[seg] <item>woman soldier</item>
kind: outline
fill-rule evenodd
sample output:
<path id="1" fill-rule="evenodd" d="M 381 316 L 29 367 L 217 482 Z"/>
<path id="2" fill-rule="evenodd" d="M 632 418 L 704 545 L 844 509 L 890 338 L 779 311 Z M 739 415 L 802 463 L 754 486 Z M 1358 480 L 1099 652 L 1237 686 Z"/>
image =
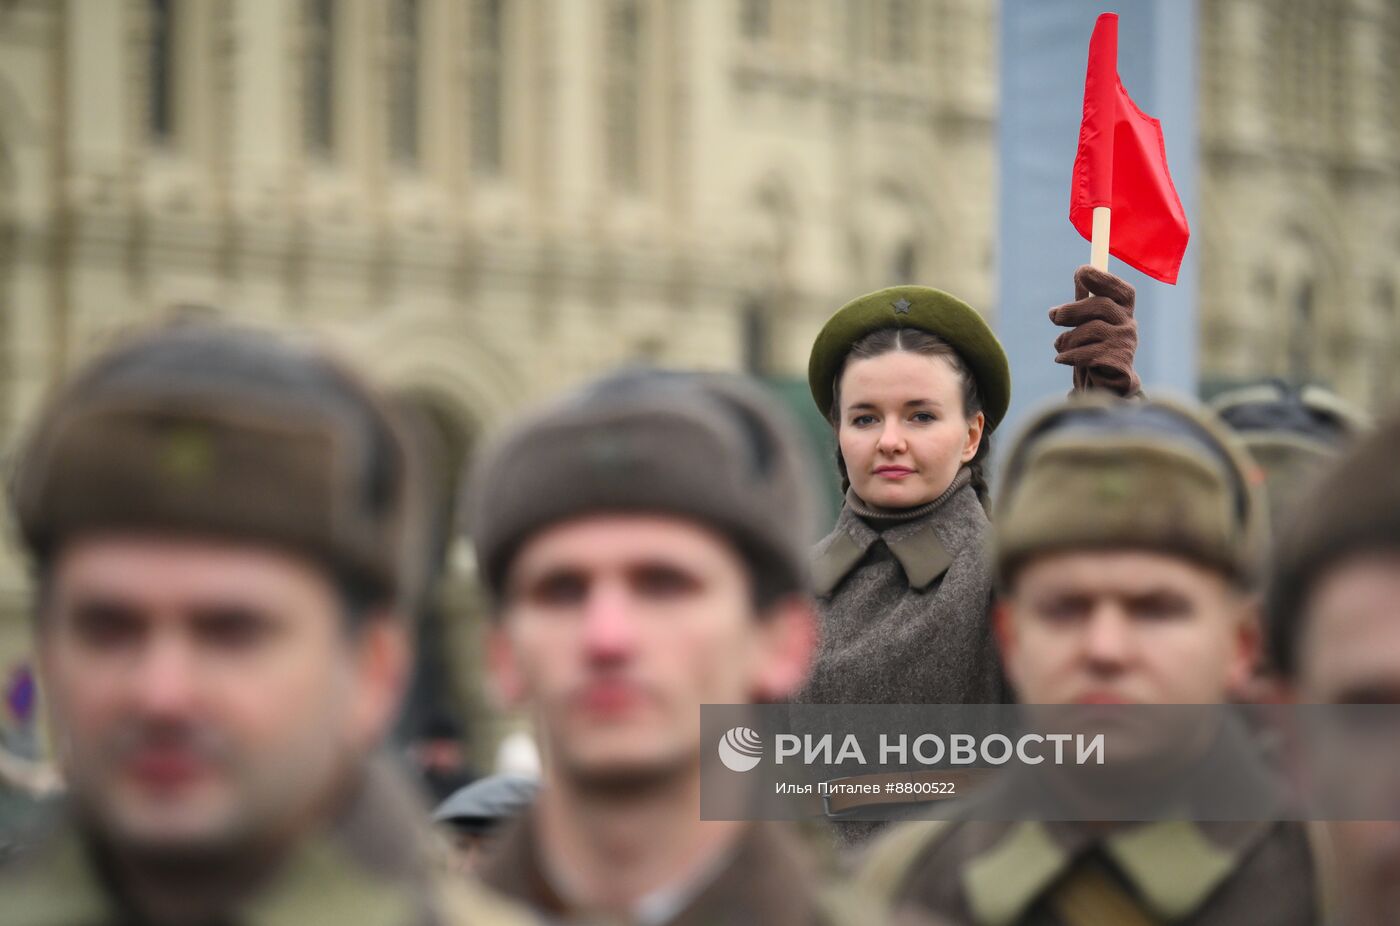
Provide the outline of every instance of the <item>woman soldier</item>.
<path id="1" fill-rule="evenodd" d="M 838 467 L 847 493 L 834 529 L 814 550 L 813 573 L 822 613 L 822 641 L 813 673 L 799 700 L 814 703 L 999 703 L 1007 696 L 987 617 L 993 589 L 985 559 L 987 487 L 981 469 L 990 452 L 989 437 L 1004 416 L 1010 400 L 1010 375 L 1005 351 L 980 315 L 966 303 L 940 290 L 918 286 L 897 286 L 859 297 L 836 312 L 817 337 L 809 360 L 809 383 L 815 402 L 836 431 Z M 1074 389 L 1104 388 L 1125 396 L 1140 391 L 1132 363 L 1137 341 L 1133 287 L 1111 274 L 1083 266 L 1075 273 L 1076 301 L 1050 311 L 1051 321 L 1072 328 L 1056 339 L 1057 361 L 1075 367 Z"/>

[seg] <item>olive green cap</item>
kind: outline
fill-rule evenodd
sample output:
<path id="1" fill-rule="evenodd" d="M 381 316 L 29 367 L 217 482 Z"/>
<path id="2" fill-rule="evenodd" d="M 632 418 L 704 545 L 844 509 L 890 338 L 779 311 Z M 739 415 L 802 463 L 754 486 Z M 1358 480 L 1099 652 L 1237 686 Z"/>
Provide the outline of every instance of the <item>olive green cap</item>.
<path id="1" fill-rule="evenodd" d="M 1274 379 L 1228 390 L 1217 395 L 1210 401 L 1210 407 L 1236 432 L 1248 435 L 1260 433 L 1285 433 L 1311 440 L 1335 451 L 1371 429 L 1371 421 L 1364 411 L 1354 406 L 1329 389 L 1313 384 L 1296 386 Z"/>
<path id="2" fill-rule="evenodd" d="M 1215 568 L 1244 586 L 1257 579 L 1262 562 L 1268 515 L 1261 489 L 1262 476 L 1237 439 L 1213 414 L 1199 405 L 1162 400 L 1130 400 L 1089 392 L 1058 403 L 1031 419 L 1012 446 L 1002 474 L 993 521 L 993 547 L 998 578 L 1005 586 L 1027 560 L 1039 554 L 1087 549 L 1147 549 L 1179 556 Z"/>
<path id="3" fill-rule="evenodd" d="M 883 328 L 914 328 L 933 334 L 948 342 L 969 366 L 978 384 L 988 434 L 995 429 L 1005 415 L 1010 400 L 1011 386 L 1009 364 L 1003 348 L 981 315 L 967 303 L 945 292 L 928 287 L 907 285 L 883 289 L 857 298 L 839 309 L 826 323 L 813 345 L 809 361 L 809 386 L 820 413 L 828 416 L 833 402 L 835 379 L 851 346 L 867 334 Z"/>
<path id="4" fill-rule="evenodd" d="M 1368 416 L 1331 391 L 1311 384 L 1298 387 L 1275 380 L 1227 391 L 1211 400 L 1211 407 L 1236 432 L 1266 475 L 1265 487 L 1271 511 L 1271 522 L 1275 531 L 1288 521 L 1309 487 L 1347 446 L 1371 428 Z"/>

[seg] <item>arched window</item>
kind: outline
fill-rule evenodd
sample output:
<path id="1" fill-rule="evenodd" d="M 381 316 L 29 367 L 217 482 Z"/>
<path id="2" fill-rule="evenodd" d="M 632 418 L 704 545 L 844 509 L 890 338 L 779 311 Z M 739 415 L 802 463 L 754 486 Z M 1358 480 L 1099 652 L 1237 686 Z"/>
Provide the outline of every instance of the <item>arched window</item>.
<path id="1" fill-rule="evenodd" d="M 483 176 L 496 176 L 502 172 L 504 164 L 504 73 L 506 26 L 506 0 L 472 0 L 467 40 L 468 57 L 467 66 L 468 146 L 470 167 L 473 173 Z"/>
<path id="2" fill-rule="evenodd" d="M 771 361 L 771 327 L 768 313 L 764 305 L 758 299 L 751 299 L 744 305 L 742 313 L 742 343 L 744 370 L 750 375 L 758 377 L 770 373 Z"/>
<path id="3" fill-rule="evenodd" d="M 1386 337 L 1392 337 L 1396 334 L 1394 330 L 1395 316 L 1395 287 L 1391 280 L 1384 278 L 1377 280 L 1375 288 L 1375 302 L 1377 318 L 1381 334 Z"/>
<path id="4" fill-rule="evenodd" d="M 309 153 L 325 157 L 333 155 L 335 147 L 335 102 L 337 6 L 336 0 L 305 0 L 303 8 L 303 70 L 304 144 Z"/>
<path id="5" fill-rule="evenodd" d="M 918 11 L 914 0 L 885 0 L 884 7 L 883 38 L 883 56 L 887 63 L 897 64 L 909 62 L 915 57 L 916 42 L 918 37 Z"/>
<path id="6" fill-rule="evenodd" d="M 1395 399 L 1395 388 L 1396 380 L 1395 365 L 1397 342 L 1400 342 L 1400 332 L 1397 328 L 1395 286 L 1390 278 L 1382 278 L 1376 281 L 1374 299 L 1375 313 L 1374 352 L 1372 360 L 1372 401 L 1377 408 L 1387 408 Z"/>
<path id="7" fill-rule="evenodd" d="M 865 270 L 872 284 L 881 286 L 917 283 L 921 277 L 937 270 L 927 265 L 926 246 L 936 225 L 936 219 L 921 193 L 910 185 L 893 178 L 884 178 L 876 181 L 869 195 L 864 198 L 861 221 L 870 261 Z"/>
<path id="8" fill-rule="evenodd" d="M 1277 285 L 1275 275 L 1269 267 L 1260 267 L 1255 274 L 1254 287 L 1254 295 L 1258 302 L 1260 308 L 1266 310 L 1274 303 L 1277 293 Z"/>
<path id="9" fill-rule="evenodd" d="M 1289 363 L 1291 376 L 1299 383 L 1307 380 L 1312 371 L 1312 359 L 1314 351 L 1314 281 L 1308 276 L 1299 281 L 1294 293 L 1291 307 Z"/>
<path id="10" fill-rule="evenodd" d="M 419 85 L 421 46 L 420 0 L 392 0 L 389 12 L 388 72 L 388 117 L 390 153 L 394 161 L 406 167 L 416 166 L 419 159 L 420 107 Z"/>
<path id="11" fill-rule="evenodd" d="M 456 402 L 431 390 L 411 390 L 398 396 L 401 413 L 405 420 L 406 430 L 418 453 L 421 478 L 430 503 L 425 507 L 431 548 L 425 555 L 437 565 L 450 546 L 458 526 L 455 510 L 458 500 L 457 483 L 466 468 L 475 445 L 476 430 Z"/>
<path id="12" fill-rule="evenodd" d="M 177 85 L 175 77 L 175 31 L 176 5 L 174 0 L 149 0 L 147 7 L 148 23 L 147 94 L 147 129 L 152 140 L 161 143 L 169 143 L 174 139 L 176 124 L 175 89 Z"/>
<path id="13" fill-rule="evenodd" d="M 644 14 L 638 0 L 613 0 L 608 7 L 605 90 L 606 158 L 609 184 L 617 191 L 636 192 L 642 187 L 642 107 Z"/>
<path id="14" fill-rule="evenodd" d="M 747 39 L 761 42 L 772 36 L 772 0 L 740 0 L 740 33 Z"/>
<path id="15" fill-rule="evenodd" d="M 462 737 L 462 730 L 433 730 L 437 718 L 452 718 L 456 724 L 470 726 L 475 712 L 462 702 L 455 684 L 476 665 L 465 659 L 454 629 L 463 626 L 468 616 L 446 596 L 438 593 L 448 565 L 448 555 L 458 535 L 454 511 L 458 498 L 457 481 L 471 455 L 475 430 L 454 401 L 431 390 L 412 390 L 396 397 L 407 437 L 415 446 L 421 467 L 419 473 L 426 496 L 424 507 L 429 535 L 429 548 L 421 554 L 423 590 L 413 615 L 419 645 L 415 649 L 410 689 L 401 712 L 397 735 L 401 740 Z M 441 783 L 451 769 L 438 767 L 436 781 L 431 776 L 428 783 Z"/>
<path id="16" fill-rule="evenodd" d="M 892 282 L 896 284 L 905 284 L 917 282 L 918 277 L 918 264 L 917 243 L 911 238 L 906 238 L 897 244 L 894 251 L 891 270 Z"/>
<path id="17" fill-rule="evenodd" d="M 1273 84 L 1276 101 L 1276 115 L 1285 139 L 1294 144 L 1313 145 L 1321 133 L 1330 130 L 1346 100 L 1338 97 L 1341 88 L 1337 79 L 1340 64 L 1339 3 L 1314 0 L 1282 0 L 1261 8 L 1271 10 L 1277 19 L 1275 40 L 1270 43 L 1274 53 L 1265 57 L 1274 69 Z"/>

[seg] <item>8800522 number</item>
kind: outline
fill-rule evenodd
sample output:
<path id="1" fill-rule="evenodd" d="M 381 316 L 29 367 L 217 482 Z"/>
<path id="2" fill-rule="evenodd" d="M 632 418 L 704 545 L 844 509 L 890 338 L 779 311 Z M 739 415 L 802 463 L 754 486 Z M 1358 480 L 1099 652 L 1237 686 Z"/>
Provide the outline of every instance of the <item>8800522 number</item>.
<path id="1" fill-rule="evenodd" d="M 902 781 L 900 782 L 890 782 L 887 793 L 915 795 L 956 795 L 956 783 L 949 781 Z"/>

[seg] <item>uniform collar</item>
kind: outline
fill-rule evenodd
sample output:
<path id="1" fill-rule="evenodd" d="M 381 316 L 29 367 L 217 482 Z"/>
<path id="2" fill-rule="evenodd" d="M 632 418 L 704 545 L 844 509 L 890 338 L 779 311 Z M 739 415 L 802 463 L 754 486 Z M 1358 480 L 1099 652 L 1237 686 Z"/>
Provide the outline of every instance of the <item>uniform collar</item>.
<path id="1" fill-rule="evenodd" d="M 331 829 L 300 844 L 249 901 L 226 920 L 238 926 L 280 926 L 312 922 L 352 922 L 366 926 L 402 926 L 413 921 L 423 905 L 428 859 L 422 830 L 401 810 L 407 807 L 401 786 L 385 768 L 368 775 L 342 816 Z M 15 926 L 110 926 L 127 921 L 105 882 L 88 842 L 70 821 L 30 858 L 17 859 L 11 866 L 14 876 L 0 890 L 5 897 L 6 923 Z M 357 842 L 371 829 L 376 833 L 382 849 L 368 851 Z"/>
<path id="2" fill-rule="evenodd" d="M 5 899 L 6 914 L 16 926 L 114 926 L 121 921 L 110 899 L 105 892 L 75 830 L 65 829 L 61 834 L 51 834 L 45 844 L 11 863 L 11 870 L 0 889 Z"/>
<path id="3" fill-rule="evenodd" d="M 791 840 L 772 823 L 752 823 L 736 846 L 698 881 L 652 893 L 639 906 L 637 922 L 669 926 L 699 926 L 720 922 L 759 922 L 776 926 L 804 926 L 813 920 L 806 899 L 812 892 L 802 887 L 810 876 Z M 546 920 L 567 919 L 574 913 L 543 871 L 535 830 L 535 813 L 532 808 L 510 825 L 495 847 L 482 876 L 487 885 L 545 915 Z M 663 908 L 671 915 L 660 915 Z"/>
<path id="4" fill-rule="evenodd" d="M 931 502 L 913 509 L 897 510 L 871 507 L 849 490 L 834 532 L 828 543 L 813 557 L 812 570 L 816 594 L 828 597 L 866 556 L 877 541 L 883 542 L 901 566 L 911 589 L 922 591 L 948 570 L 953 558 L 938 535 L 935 525 L 936 516 L 951 498 L 968 485 L 971 473 L 963 467 L 946 490 Z"/>
<path id="5" fill-rule="evenodd" d="M 882 531 L 896 525 L 921 519 L 940 507 L 959 490 L 971 482 L 971 472 L 965 465 L 957 471 L 949 485 L 938 497 L 921 505 L 909 508 L 890 508 L 874 505 L 864 500 L 849 486 L 845 493 L 845 506 L 877 531 Z"/>
<path id="6" fill-rule="evenodd" d="M 1012 824 L 988 850 L 972 859 L 962 870 L 963 890 L 976 921 L 983 926 L 1004 926 L 1015 922 L 1064 875 L 1074 862 L 1096 845 L 1103 851 L 1155 915 L 1172 922 L 1195 912 L 1235 869 L 1246 854 L 1268 831 L 1269 823 L 1199 823 L 1168 821 L 1129 825 L 1101 837 L 1085 827 L 1032 821 Z"/>

